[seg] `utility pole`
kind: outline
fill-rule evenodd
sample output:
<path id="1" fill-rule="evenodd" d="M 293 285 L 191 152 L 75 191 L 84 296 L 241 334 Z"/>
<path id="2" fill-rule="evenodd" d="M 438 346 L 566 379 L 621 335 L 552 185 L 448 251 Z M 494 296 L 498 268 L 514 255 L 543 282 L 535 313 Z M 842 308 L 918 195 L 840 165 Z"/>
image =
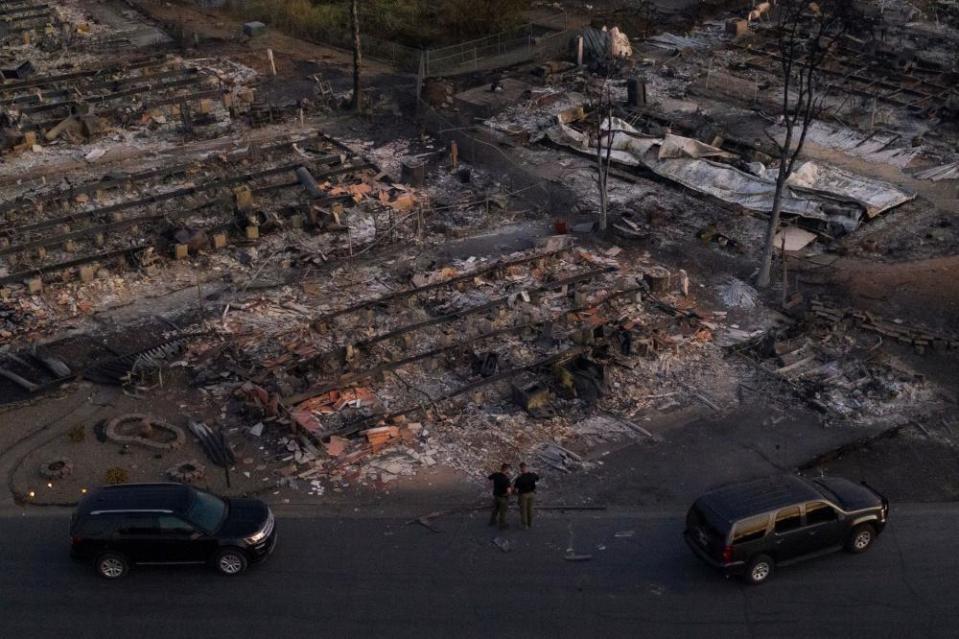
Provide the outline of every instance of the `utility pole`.
<path id="1" fill-rule="evenodd" d="M 361 64 L 361 47 L 358 8 L 358 0 L 352 0 L 350 13 L 353 42 L 353 94 L 351 106 L 353 110 L 358 110 L 362 107 L 361 100 L 360 66 Z"/>

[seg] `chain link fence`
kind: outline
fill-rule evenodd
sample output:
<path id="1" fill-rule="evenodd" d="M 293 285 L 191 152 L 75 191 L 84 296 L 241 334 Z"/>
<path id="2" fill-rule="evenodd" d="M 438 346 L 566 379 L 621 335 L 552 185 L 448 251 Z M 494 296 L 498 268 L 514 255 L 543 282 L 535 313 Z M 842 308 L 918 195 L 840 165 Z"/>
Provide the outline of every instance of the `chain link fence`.
<path id="1" fill-rule="evenodd" d="M 552 20 L 532 22 L 516 29 L 445 47 L 424 50 L 420 72 L 425 77 L 452 75 L 510 65 L 532 60 L 541 55 L 551 55 L 561 52 L 568 45 L 570 34 L 566 15 L 562 14 Z"/>

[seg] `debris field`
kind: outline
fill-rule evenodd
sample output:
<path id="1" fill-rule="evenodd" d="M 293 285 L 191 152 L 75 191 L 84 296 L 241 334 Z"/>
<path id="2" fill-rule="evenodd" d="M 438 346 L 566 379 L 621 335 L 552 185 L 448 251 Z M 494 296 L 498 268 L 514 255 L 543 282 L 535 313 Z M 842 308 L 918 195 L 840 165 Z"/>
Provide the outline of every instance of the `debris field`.
<path id="1" fill-rule="evenodd" d="M 959 294 L 939 291 L 940 275 L 920 275 L 913 291 L 929 308 L 880 281 L 881 299 L 863 295 L 856 264 L 868 260 L 892 271 L 938 259 L 954 277 L 959 243 L 959 90 L 955 87 L 959 25 L 951 18 L 936 23 L 910 2 L 858 2 L 863 22 L 846 33 L 822 66 L 822 109 L 804 132 L 804 150 L 778 198 L 779 149 L 786 137 L 777 25 L 742 3 L 714 3 L 675 34 L 676 13 L 642 36 L 593 16 L 571 21 L 562 53 L 543 49 L 521 63 L 489 60 L 464 72 L 415 78 L 381 69 L 370 77 L 379 98 L 360 114 L 341 109 L 343 64 L 315 59 L 316 44 L 282 52 L 257 44 L 271 25 L 243 28 L 227 10 L 208 9 L 191 39 L 151 17 L 149 3 L 0 1 L 0 429 L 15 431 L 46 403 L 109 394 L 113 399 L 20 459 L 12 484 L 22 502 L 70 503 L 95 484 L 174 479 L 228 493 L 325 502 L 389 495 L 399 485 L 447 477 L 476 498 L 489 471 L 504 461 L 529 459 L 559 495 L 576 475 L 601 474 L 610 451 L 634 450 L 638 458 L 671 447 L 670 429 L 764 404 L 814 417 L 810 432 L 847 432 L 849 440 L 909 423 L 932 423 L 957 400 L 947 377 L 927 372 L 959 355 Z M 775 236 L 773 285 L 752 286 L 774 200 L 783 208 Z M 227 40 L 200 37 L 226 24 L 236 33 Z"/>

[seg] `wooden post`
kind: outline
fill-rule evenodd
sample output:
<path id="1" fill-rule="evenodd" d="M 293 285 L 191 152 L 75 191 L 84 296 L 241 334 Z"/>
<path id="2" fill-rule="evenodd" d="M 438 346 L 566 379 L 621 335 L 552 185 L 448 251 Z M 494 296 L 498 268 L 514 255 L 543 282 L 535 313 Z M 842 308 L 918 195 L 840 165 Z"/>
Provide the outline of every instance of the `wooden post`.
<path id="1" fill-rule="evenodd" d="M 785 308 L 788 296 L 788 281 L 787 268 L 786 243 L 786 239 L 785 228 L 782 229 L 783 235 L 781 244 L 781 248 L 783 263 L 783 281 L 782 302 L 782 306 Z"/>
<path id="2" fill-rule="evenodd" d="M 274 56 L 272 49 L 268 48 L 267 51 L 267 55 L 271 70 L 272 75 L 276 77 L 277 73 Z"/>
<path id="3" fill-rule="evenodd" d="M 451 169 L 454 170 L 458 167 L 458 147 L 455 140 L 451 142 L 450 149 Z"/>
<path id="4" fill-rule="evenodd" d="M 584 39 L 582 35 L 577 38 L 577 53 L 576 60 L 577 66 L 582 67 L 583 63 L 584 51 Z"/>

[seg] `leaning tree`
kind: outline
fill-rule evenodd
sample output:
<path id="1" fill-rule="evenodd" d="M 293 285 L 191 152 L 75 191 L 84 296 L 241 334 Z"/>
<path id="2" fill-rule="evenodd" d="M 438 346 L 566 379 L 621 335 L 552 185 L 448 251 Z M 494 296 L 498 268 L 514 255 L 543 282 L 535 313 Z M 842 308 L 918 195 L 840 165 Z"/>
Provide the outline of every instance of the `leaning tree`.
<path id="1" fill-rule="evenodd" d="M 806 0 L 778 0 L 771 12 L 783 84 L 780 119 L 785 130 L 783 139 L 773 138 L 779 162 L 773 205 L 768 222 L 757 284 L 761 288 L 769 286 L 774 239 L 779 227 L 784 189 L 804 146 L 809 125 L 823 112 L 827 85 L 823 66 L 852 22 L 849 0 L 819 0 L 813 3 Z"/>

